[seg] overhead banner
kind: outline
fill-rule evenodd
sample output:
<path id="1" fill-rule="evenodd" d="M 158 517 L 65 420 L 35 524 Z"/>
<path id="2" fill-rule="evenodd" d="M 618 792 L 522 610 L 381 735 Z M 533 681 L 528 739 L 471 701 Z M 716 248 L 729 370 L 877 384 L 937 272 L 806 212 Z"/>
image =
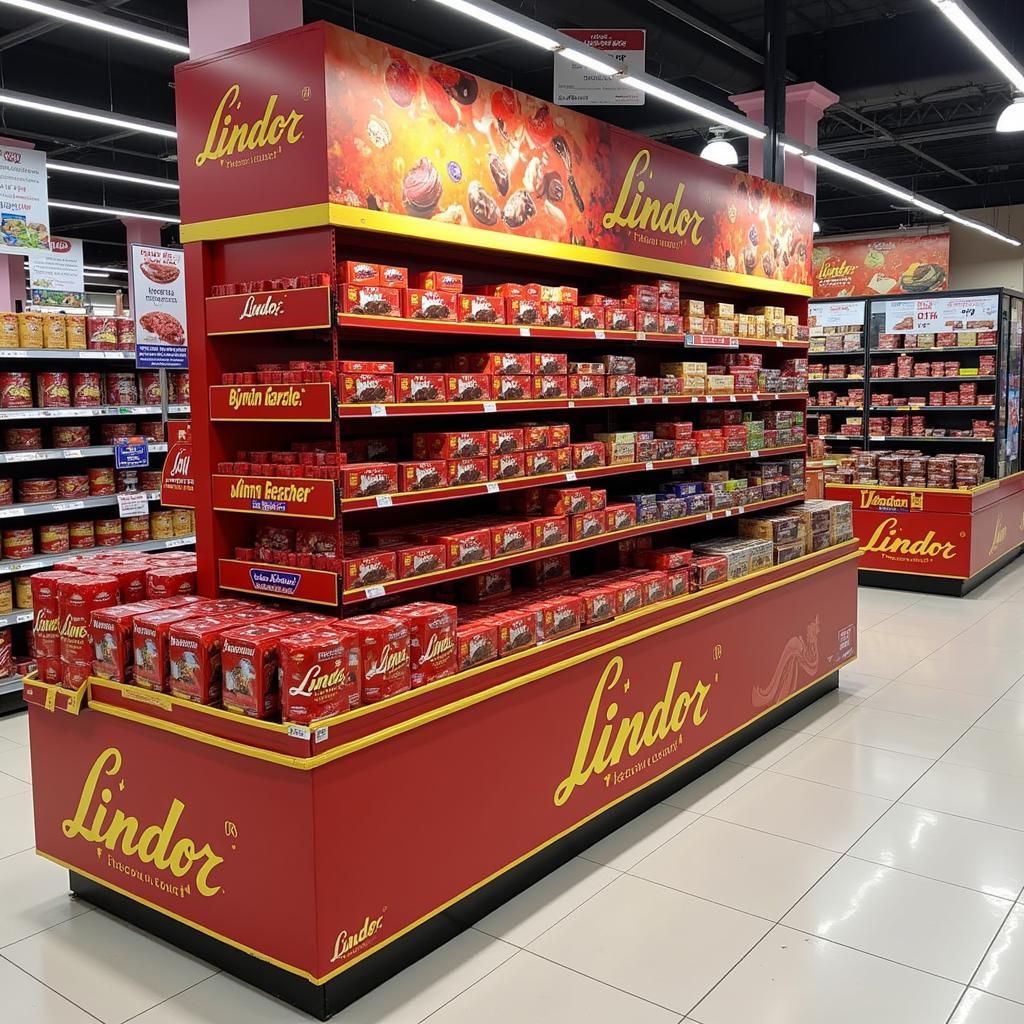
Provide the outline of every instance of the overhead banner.
<path id="1" fill-rule="evenodd" d="M 708 161 L 566 109 L 333 26 L 318 23 L 203 61 L 176 68 L 184 240 L 280 229 L 281 215 L 267 210 L 268 198 L 291 217 L 424 239 L 669 275 L 683 267 L 698 280 L 805 295 L 811 282 L 812 197 Z"/>
<path id="2" fill-rule="evenodd" d="M 571 60 L 554 57 L 554 103 L 570 106 L 615 105 L 644 106 L 645 94 L 640 90 L 623 85 L 620 80 L 607 77 Z M 611 64 L 630 74 L 645 71 L 645 29 L 561 29 L 561 33 L 594 49 L 602 51 Z"/>
<path id="3" fill-rule="evenodd" d="M 131 247 L 132 305 L 136 334 L 136 364 L 139 369 L 185 369 L 188 365 L 186 322 L 184 254 L 181 249 L 133 245 Z"/>
<path id="4" fill-rule="evenodd" d="M 830 240 L 813 245 L 814 293 L 816 297 L 865 295 L 916 294 L 949 289 L 949 232 L 924 235 L 898 235 L 882 237 Z"/>
<path id="5" fill-rule="evenodd" d="M 83 242 L 78 239 L 51 237 L 47 249 L 31 251 L 28 256 L 29 284 L 29 300 L 32 306 L 47 307 L 80 308 L 84 306 L 85 295 Z"/>
<path id="6" fill-rule="evenodd" d="M 865 321 L 866 302 L 862 301 L 845 302 L 837 301 L 824 303 L 810 303 L 808 307 L 808 323 L 811 328 L 836 327 L 862 328 Z"/>
<path id="7" fill-rule="evenodd" d="M 0 254 L 28 255 L 32 251 L 48 250 L 49 238 L 48 194 L 45 152 L 36 150 L 0 147 Z"/>
<path id="8" fill-rule="evenodd" d="M 884 304 L 885 333 L 984 331 L 997 331 L 999 324 L 999 292 L 970 296 L 936 297 L 916 299 L 895 300 Z M 878 311 L 878 303 L 873 306 Z"/>

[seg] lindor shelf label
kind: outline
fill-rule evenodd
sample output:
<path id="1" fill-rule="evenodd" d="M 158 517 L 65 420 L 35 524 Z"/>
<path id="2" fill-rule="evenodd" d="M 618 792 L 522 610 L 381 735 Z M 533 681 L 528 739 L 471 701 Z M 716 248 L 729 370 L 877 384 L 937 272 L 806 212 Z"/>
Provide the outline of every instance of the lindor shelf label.
<path id="1" fill-rule="evenodd" d="M 269 421 L 310 422 L 331 422 L 333 414 L 332 385 L 324 383 L 291 384 L 215 385 L 210 387 L 210 399 L 211 419 L 215 421 L 236 421 L 259 422 Z"/>
<path id="2" fill-rule="evenodd" d="M 220 586 L 224 589 L 257 595 L 324 605 L 334 607 L 338 602 L 338 578 L 336 573 L 325 571 L 222 558 L 219 563 L 220 571 Z"/>
<path id="3" fill-rule="evenodd" d="M 233 295 L 208 297 L 205 301 L 207 335 L 215 335 L 330 328 L 332 322 L 330 287 L 318 286 Z"/>
<path id="4" fill-rule="evenodd" d="M 258 475 L 218 474 L 212 477 L 213 506 L 215 510 L 267 515 L 286 515 L 291 517 L 331 520 L 336 519 L 336 486 L 334 481 L 314 478 L 272 477 Z"/>

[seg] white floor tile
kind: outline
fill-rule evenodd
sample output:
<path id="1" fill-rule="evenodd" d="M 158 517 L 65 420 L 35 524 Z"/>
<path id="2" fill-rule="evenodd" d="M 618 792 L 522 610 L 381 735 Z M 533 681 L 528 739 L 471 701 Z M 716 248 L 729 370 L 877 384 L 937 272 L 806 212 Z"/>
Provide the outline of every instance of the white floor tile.
<path id="1" fill-rule="evenodd" d="M 1024 904 L 1018 903 L 1011 912 L 992 945 L 985 959 L 973 980 L 972 985 L 995 995 L 1024 1004 Z"/>
<path id="2" fill-rule="evenodd" d="M 932 759 L 938 758 L 963 734 L 964 726 L 927 718 L 861 707 L 853 710 L 834 725 L 823 731 L 823 736 Z"/>
<path id="3" fill-rule="evenodd" d="M 817 736 L 772 766 L 771 771 L 891 800 L 899 797 L 934 764 L 931 760 L 856 743 Z"/>
<path id="4" fill-rule="evenodd" d="M 869 675 L 855 670 L 859 667 L 855 661 L 853 666 L 854 670 L 844 669 L 840 672 L 840 679 L 839 692 L 848 695 L 865 699 L 872 694 L 890 683 L 890 679 L 883 677 Z"/>
<path id="5" fill-rule="evenodd" d="M 45 984 L 107 1024 L 119 1024 L 214 974 L 214 968 L 98 911 L 91 911 L 5 948 L 2 955 Z"/>
<path id="6" fill-rule="evenodd" d="M 15 743 L 25 745 L 29 744 L 28 712 L 19 712 L 0 717 L 0 737 Z"/>
<path id="7" fill-rule="evenodd" d="M 908 611 L 916 614 L 922 612 L 933 612 L 940 616 L 951 616 L 966 624 L 972 624 L 1000 606 L 1001 600 L 977 599 L 969 602 L 957 597 L 938 595 L 922 595 L 919 601 Z M 902 625 L 904 616 L 900 615 L 896 620 Z"/>
<path id="8" fill-rule="evenodd" d="M 963 986 L 784 927 L 776 927 L 689 1016 L 701 1024 L 896 1024 L 942 1024 L 952 1012 Z"/>
<path id="9" fill-rule="evenodd" d="M 936 811 L 897 803 L 849 852 L 852 856 L 1004 898 L 1017 899 L 1024 887 L 1024 832 Z"/>
<path id="10" fill-rule="evenodd" d="M 89 905 L 73 899 L 69 894 L 68 875 L 66 871 L 40 857 L 31 849 L 0 860 L 0 948 L 20 940 L 71 918 L 90 911 Z"/>
<path id="11" fill-rule="evenodd" d="M 530 945 L 532 952 L 683 1015 L 693 1007 L 756 943 L 771 927 L 770 922 L 625 874 L 584 905 Z"/>
<path id="12" fill-rule="evenodd" d="M 1024 675 L 1020 680 L 1014 683 L 1005 694 L 1005 699 L 1020 702 L 1024 702 Z"/>
<path id="13" fill-rule="evenodd" d="M 913 806 L 937 810 L 1024 831 L 1024 780 L 1015 776 L 995 773 L 940 762 L 927 772 L 900 801 Z"/>
<path id="14" fill-rule="evenodd" d="M 962 633 L 991 610 L 988 604 L 978 606 L 978 616 L 972 616 L 950 608 L 936 609 L 922 607 L 919 603 L 877 624 L 871 631 L 896 632 L 907 637 L 922 638 L 939 646 Z"/>
<path id="15" fill-rule="evenodd" d="M 981 728 L 971 728 L 963 736 L 942 758 L 943 762 L 972 767 L 988 771 L 1024 776 L 1024 740 L 1017 734 L 1006 732 L 996 732 Z"/>
<path id="16" fill-rule="evenodd" d="M 707 813 L 734 792 L 740 789 L 761 774 L 761 769 L 753 768 L 727 760 L 678 791 L 665 798 L 664 803 L 677 808 L 690 810 L 698 814 Z"/>
<path id="17" fill-rule="evenodd" d="M 968 983 L 1013 904 L 1009 901 L 898 870 L 845 857 L 784 917 L 782 924 L 954 981 Z"/>
<path id="18" fill-rule="evenodd" d="M 890 801 L 774 773 L 766 772 L 729 797 L 710 812 L 713 817 L 838 852 L 845 852 L 890 806 Z"/>
<path id="19" fill-rule="evenodd" d="M 12 744 L 9 748 L 0 749 L 0 773 L 16 779 L 26 784 L 31 784 L 32 780 L 31 771 L 30 748 L 26 745 L 18 745 Z"/>
<path id="20" fill-rule="evenodd" d="M 886 611 L 890 614 L 897 613 L 915 604 L 920 600 L 922 595 L 908 591 L 890 590 L 881 588 L 859 587 L 857 596 L 859 609 L 881 611 Z"/>
<path id="21" fill-rule="evenodd" d="M 950 1019 L 949 1024 L 1024 1024 L 1024 1006 L 989 994 L 974 988 L 968 988 L 954 1014 Z"/>
<path id="22" fill-rule="evenodd" d="M 1011 733 L 1024 737 L 1024 701 L 1005 699 L 996 702 L 975 724 L 979 728 L 998 732 Z"/>
<path id="23" fill-rule="evenodd" d="M 853 665 L 855 672 L 891 679 L 901 674 L 934 652 L 939 645 L 919 637 L 905 637 L 882 631 L 881 627 L 898 628 L 893 625 L 895 619 L 890 619 L 876 627 L 866 630 L 859 635 L 857 657 Z"/>
<path id="24" fill-rule="evenodd" d="M 894 613 L 892 611 L 870 608 L 858 608 L 857 617 L 857 625 L 859 630 L 866 630 L 879 624 L 891 617 Z"/>
<path id="25" fill-rule="evenodd" d="M 862 698 L 837 689 L 827 694 L 788 719 L 783 725 L 786 730 L 816 735 L 843 717 L 848 711 L 862 703 Z"/>
<path id="26" fill-rule="evenodd" d="M 592 1024 L 676 1024 L 679 1015 L 522 950 L 517 954 L 429 1017 L 429 1024 L 565 1024 L 578 1021 Z M 414 1024 L 409 1019 L 403 1019 L 400 1024 Z"/>
<path id="27" fill-rule="evenodd" d="M 777 921 L 837 859 L 837 854 L 815 847 L 708 817 L 703 817 L 631 869 L 631 874 L 755 915 Z"/>
<path id="28" fill-rule="evenodd" d="M 527 945 L 619 876 L 617 872 L 605 866 L 577 858 L 567 863 L 485 917 L 474 926 L 483 932 L 519 947 Z"/>
<path id="29" fill-rule="evenodd" d="M 663 803 L 655 806 L 581 853 L 581 858 L 608 866 L 618 871 L 627 871 L 659 847 L 698 820 L 698 814 Z"/>
<path id="30" fill-rule="evenodd" d="M 982 646 L 966 641 L 962 637 L 951 641 L 932 655 L 900 674 L 899 682 L 914 685 L 929 686 L 997 697 L 1003 696 L 1012 684 L 1024 674 L 1024 661 L 1018 652 L 999 647 Z"/>
<path id="31" fill-rule="evenodd" d="M 1020 611 L 1017 605 L 1004 605 L 991 612 L 978 622 L 960 634 L 960 638 L 966 642 L 992 646 L 1020 651 L 1024 651 L 1024 631 L 1020 627 Z"/>
<path id="32" fill-rule="evenodd" d="M 96 1024 L 95 1018 L 0 957 L 0 1016 L 11 1024 Z"/>
<path id="33" fill-rule="evenodd" d="M 764 770 L 779 760 L 808 741 L 810 735 L 793 731 L 781 726 L 761 736 L 742 748 L 729 758 L 731 762 Z"/>
<path id="34" fill-rule="evenodd" d="M 5 858 L 12 854 L 33 848 L 35 842 L 31 790 L 27 789 L 21 793 L 0 798 L 0 858 Z"/>
<path id="35" fill-rule="evenodd" d="M 864 700 L 863 708 L 919 716 L 959 724 L 965 727 L 975 724 L 993 703 L 993 697 L 931 687 L 910 685 L 897 680 Z"/>
<path id="36" fill-rule="evenodd" d="M 30 792 L 31 786 L 27 783 L 21 781 L 13 776 L 0 773 L 0 799 L 7 797 Z"/>

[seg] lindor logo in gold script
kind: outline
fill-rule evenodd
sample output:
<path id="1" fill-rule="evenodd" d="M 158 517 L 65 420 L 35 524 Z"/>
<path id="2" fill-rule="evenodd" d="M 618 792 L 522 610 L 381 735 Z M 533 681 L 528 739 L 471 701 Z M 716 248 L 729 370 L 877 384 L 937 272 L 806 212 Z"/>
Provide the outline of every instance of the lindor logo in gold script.
<path id="1" fill-rule="evenodd" d="M 887 493 L 881 493 L 870 490 L 861 490 L 860 495 L 860 508 L 897 511 L 920 510 L 924 509 L 924 497 L 923 493 L 913 492 L 907 494 Z"/>
<path id="2" fill-rule="evenodd" d="M 386 906 L 377 917 L 371 918 L 367 915 L 359 929 L 351 933 L 347 930 L 340 931 L 336 938 L 332 957 L 330 962 L 334 963 L 342 959 L 380 931 L 385 913 L 387 909 Z"/>
<path id="3" fill-rule="evenodd" d="M 653 181 L 650 150 L 643 149 L 636 154 L 624 177 L 614 209 L 605 215 L 602 222 L 605 228 L 625 227 L 678 236 L 697 246 L 703 241 L 700 229 L 705 217 L 682 206 L 686 184 L 678 181 L 674 197 L 668 202 L 644 194 Z"/>
<path id="4" fill-rule="evenodd" d="M 891 555 L 908 556 L 916 556 L 920 558 L 933 558 L 940 557 L 945 560 L 951 560 L 956 557 L 957 549 L 953 543 L 937 540 L 935 531 L 929 530 L 922 538 L 914 539 L 901 536 L 899 520 L 895 517 L 889 517 L 880 523 L 867 543 L 862 550 L 868 552 L 874 552 Z"/>
<path id="5" fill-rule="evenodd" d="M 112 806 L 114 799 L 114 785 L 103 785 L 102 779 L 120 777 L 123 760 L 119 749 L 109 747 L 97 757 L 85 780 L 74 816 L 61 822 L 63 834 L 69 839 L 80 837 L 87 841 L 100 844 L 109 850 L 171 872 L 178 880 L 187 877 L 195 870 L 195 886 L 203 896 L 214 896 L 222 886 L 211 884 L 211 875 L 223 861 L 207 843 L 199 847 L 196 840 L 186 836 L 175 838 L 186 805 L 181 800 L 173 799 L 162 823 L 153 823 L 143 827 L 138 818 Z M 118 778 L 116 788 L 119 793 L 125 789 L 124 778 Z"/>
<path id="6" fill-rule="evenodd" d="M 196 167 L 201 167 L 208 161 L 284 143 L 293 144 L 302 139 L 304 133 L 298 128 L 304 116 L 293 109 L 286 115 L 274 112 L 279 96 L 272 93 L 267 100 L 263 115 L 253 122 L 236 119 L 236 113 L 242 109 L 241 92 L 239 84 L 233 84 L 225 92 L 211 121 L 204 149 L 195 158 Z"/>
<path id="7" fill-rule="evenodd" d="M 1008 532 L 1003 514 L 1000 512 L 997 516 L 997 520 L 993 535 L 993 539 L 988 552 L 989 556 L 993 555 L 1006 540 Z"/>
<path id="8" fill-rule="evenodd" d="M 625 755 L 634 756 L 681 732 L 692 710 L 692 724 L 700 727 L 706 716 L 705 700 L 712 686 L 698 680 L 692 691 L 677 692 L 682 663 L 678 661 L 673 663 L 664 693 L 649 709 L 621 715 L 619 703 L 609 697 L 624 673 L 623 658 L 616 656 L 609 661 L 599 679 L 586 712 L 570 772 L 556 787 L 553 798 L 556 806 L 564 805 L 576 789 L 620 763 Z M 628 691 L 631 682 L 627 677 L 621 691 Z"/>
<path id="9" fill-rule="evenodd" d="M 832 262 L 831 259 L 826 259 L 820 266 L 818 270 L 818 277 L 820 281 L 823 281 L 847 277 L 855 273 L 856 267 L 842 259 L 837 262 Z"/>

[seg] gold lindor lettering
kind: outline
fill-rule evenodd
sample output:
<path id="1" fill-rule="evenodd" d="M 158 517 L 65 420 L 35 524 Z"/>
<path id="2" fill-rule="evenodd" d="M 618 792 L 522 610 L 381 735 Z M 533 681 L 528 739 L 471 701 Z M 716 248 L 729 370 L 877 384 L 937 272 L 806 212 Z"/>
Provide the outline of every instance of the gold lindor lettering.
<path id="1" fill-rule="evenodd" d="M 286 115 L 276 114 L 275 109 L 279 94 L 272 94 L 268 97 L 262 116 L 252 123 L 234 120 L 231 110 L 242 110 L 240 86 L 236 83 L 231 85 L 223 95 L 211 120 L 204 148 L 195 158 L 196 167 L 201 167 L 210 160 L 217 160 L 229 155 L 276 145 L 283 139 L 290 144 L 298 142 L 304 136 L 299 126 L 304 115 L 293 109 Z"/>

